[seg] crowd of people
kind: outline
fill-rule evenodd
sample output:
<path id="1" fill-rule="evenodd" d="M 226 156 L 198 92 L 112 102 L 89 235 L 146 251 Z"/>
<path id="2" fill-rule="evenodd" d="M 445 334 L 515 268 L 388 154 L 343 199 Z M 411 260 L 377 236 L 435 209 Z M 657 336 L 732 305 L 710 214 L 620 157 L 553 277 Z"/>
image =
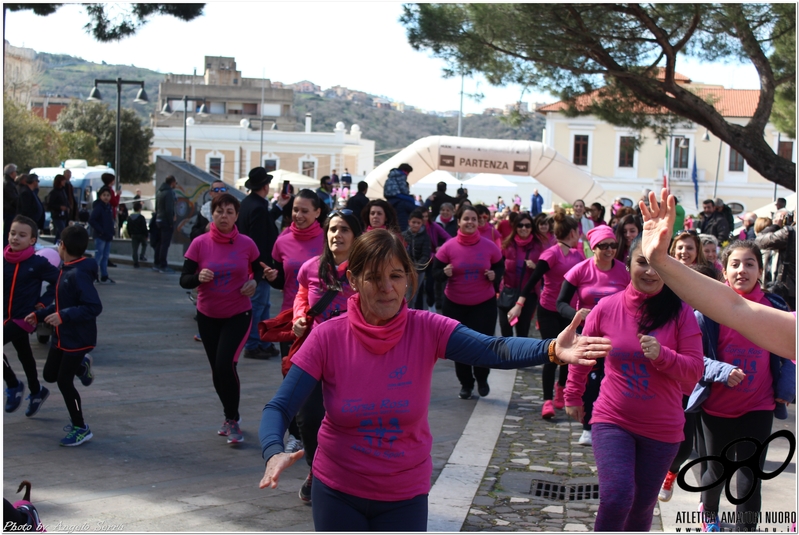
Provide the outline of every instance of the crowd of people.
<path id="1" fill-rule="evenodd" d="M 460 399 L 490 396 L 489 369 L 542 366 L 542 418 L 549 420 L 560 410 L 584 425 L 578 443 L 593 447 L 601 496 L 596 531 L 648 531 L 657 500 L 670 500 L 678 471 L 694 449 L 713 456 L 742 436 L 755 436 L 763 443 L 795 394 L 795 348 L 783 339 L 795 331 L 795 229 L 786 212 L 767 222 L 746 216 L 740 236 L 731 236 L 724 206 L 710 200 L 699 232 L 679 227 L 674 197 L 650 195 L 635 208 L 614 203 L 608 215 L 603 205 L 575 199 L 570 208 L 547 213 L 533 194 L 533 212 L 471 204 L 466 190 L 451 198 L 442 182 L 424 203 L 407 193 L 408 164 L 391 171 L 384 199 L 367 199 L 365 181 L 341 208 L 327 189 L 340 177 L 324 177 L 319 189 L 277 194 L 274 204 L 268 200 L 272 178 L 262 166 L 251 169 L 246 185 L 250 192 L 240 203 L 220 180 L 211 185 L 210 201 L 199 208 L 178 284 L 197 293 L 197 340 L 203 344 L 224 418 L 217 433 L 235 446 L 246 439 L 241 427 L 238 358 L 283 358 L 284 381 L 264 409 L 258 435 L 266 466 L 260 488 L 275 488 L 283 471 L 304 456 L 309 471 L 298 497 L 312 505 L 315 528 L 322 531 L 425 531 L 433 439 L 427 419 L 433 367 L 438 359 L 454 360 Z M 8 222 L 4 258 L 4 343 L 12 343 L 22 364 L 30 393 L 26 416 L 34 416 L 50 393 L 38 380 L 28 336 L 40 321 L 53 326 L 55 335 L 43 372 L 45 382 L 57 382 L 72 422 L 62 446 L 76 446 L 92 438 L 73 379 L 88 387 L 93 381 L 91 350 L 96 343 L 96 317 L 103 310 L 93 282 L 112 282 L 107 271 L 118 194 L 104 186 L 87 221 L 97 245 L 96 258 L 84 258 L 89 235 L 81 225 L 58 224 L 60 269 L 33 251 L 40 225 L 34 218 L 18 214 Z M 160 188 L 149 236 L 158 238 L 155 265 L 163 273 L 174 222 L 174 177 L 168 177 Z M 288 336 L 277 349 L 263 333 L 273 287 L 282 291 Z M 719 487 L 703 491 L 700 501 L 704 531 L 719 531 Z M 738 494 L 752 493 L 737 511 L 760 511 L 760 480 L 739 470 Z M 25 388 L 4 356 L 7 413 L 19 408 Z M 140 247 L 147 238 L 140 204 L 127 221 Z M 49 197 L 56 213 L 71 211 L 67 193 Z M 771 280 L 766 280 L 765 250 L 776 251 Z M 701 483 L 717 481 L 720 467 L 708 464 Z M 739 459 L 752 455 L 750 442 L 732 448 Z M 721 306 L 758 319 L 747 323 Z M 744 516 L 739 529 L 753 529 L 752 516 Z M 360 411 L 338 410 L 357 400 Z M 134 266 L 144 255 L 133 248 Z M 17 207 L 29 205 L 21 192 Z"/>

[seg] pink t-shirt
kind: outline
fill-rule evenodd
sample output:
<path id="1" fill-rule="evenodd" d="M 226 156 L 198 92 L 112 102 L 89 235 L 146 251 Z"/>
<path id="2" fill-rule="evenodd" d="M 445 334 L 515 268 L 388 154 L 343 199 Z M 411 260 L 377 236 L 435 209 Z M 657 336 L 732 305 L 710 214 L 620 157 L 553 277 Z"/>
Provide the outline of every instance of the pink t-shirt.
<path id="1" fill-rule="evenodd" d="M 502 287 L 522 288 L 532 275 L 533 269 L 526 269 L 526 258 L 536 263 L 544 250 L 557 243 L 553 236 L 550 235 L 545 245 L 538 240 L 534 238 L 531 243 L 524 247 L 519 246 L 515 241 L 502 251 L 505 259 L 505 271 Z M 542 283 L 540 281 L 535 287 L 536 294 L 540 294 L 541 287 Z M 522 276 L 521 285 L 519 279 L 521 273 Z"/>
<path id="2" fill-rule="evenodd" d="M 210 233 L 205 233 L 192 241 L 184 257 L 198 263 L 198 273 L 203 269 L 211 269 L 214 273 L 214 279 L 198 286 L 197 310 L 207 316 L 215 318 L 228 318 L 252 309 L 250 298 L 240 293 L 241 288 L 251 277 L 251 266 L 260 256 L 258 248 L 248 236 L 239 233 L 233 244 L 213 242 Z"/>
<path id="3" fill-rule="evenodd" d="M 701 332 L 691 308 L 683 302 L 678 319 L 650 333 L 662 345 L 658 360 L 652 361 L 644 356 L 637 335 L 636 305 L 631 304 L 630 295 L 639 294 L 630 285 L 623 291 L 602 299 L 586 318 L 583 335 L 608 337 L 612 342 L 612 349 L 605 362 L 605 376 L 601 383 L 599 397 L 594 405 L 591 423 L 611 423 L 645 437 L 673 444 L 683 440 L 684 414 L 682 404 L 684 385 L 695 385 L 701 377 L 704 365 Z M 570 365 L 565 394 L 566 406 L 581 406 L 587 377 L 592 368 L 586 366 Z"/>
<path id="4" fill-rule="evenodd" d="M 717 351 L 717 357 L 720 361 L 739 367 L 745 374 L 744 381 L 731 388 L 724 383 L 716 382 L 712 383 L 710 396 L 702 405 L 703 410 L 714 417 L 735 418 L 752 411 L 775 410 L 775 397 L 773 385 L 773 379 L 770 368 L 770 353 L 753 343 L 736 331 L 720 324 Z M 757 283 L 751 293 L 742 296 L 747 299 L 771 307 L 771 303 L 765 296 Z"/>
<path id="5" fill-rule="evenodd" d="M 539 260 L 546 261 L 550 268 L 543 276 L 544 285 L 539 298 L 539 305 L 544 308 L 553 312 L 557 312 L 557 301 L 562 285 L 564 275 L 573 267 L 585 259 L 585 257 L 579 249 L 570 249 L 568 254 L 564 255 L 559 244 L 555 244 L 542 253 Z"/>
<path id="6" fill-rule="evenodd" d="M 319 265 L 319 258 L 318 256 L 306 261 L 301 267 L 298 273 L 298 283 L 308 289 L 308 303 L 309 307 L 313 307 L 324 295 L 327 291 L 327 286 L 321 282 L 318 275 Z M 342 289 L 325 310 L 314 318 L 314 322 L 318 324 L 330 318 L 332 313 L 335 311 L 345 312 L 347 308 L 347 299 L 355 293 L 350 286 L 347 278 L 343 276 Z M 339 272 L 337 276 L 341 278 L 345 273 Z"/>
<path id="7" fill-rule="evenodd" d="M 428 421 L 433 368 L 438 358 L 444 358 L 448 340 L 459 322 L 425 311 L 409 310 L 403 336 L 396 346 L 383 355 L 371 354 L 351 331 L 346 315 L 321 324 L 311 332 L 308 339 L 293 357 L 292 362 L 317 379 L 321 379 L 326 413 L 318 434 L 318 446 L 313 463 L 314 475 L 331 488 L 360 497 L 385 501 L 405 500 L 429 492 L 432 469 L 431 451 L 433 443 Z"/>
<path id="8" fill-rule="evenodd" d="M 625 289 L 630 282 L 630 275 L 623 263 L 614 259 L 611 269 L 607 271 L 602 271 L 597 267 L 594 257 L 583 261 L 572 268 L 565 274 L 564 279 L 576 287 L 577 305 L 576 309 L 584 308 L 593 309 L 602 298 L 619 292 Z"/>
<path id="9" fill-rule="evenodd" d="M 321 254 L 324 246 L 324 233 L 313 239 L 302 241 L 295 238 L 294 233 L 287 229 L 276 240 L 272 253 L 273 260 L 282 264 L 285 275 L 285 281 L 283 289 L 283 301 L 280 312 L 292 308 L 299 284 L 298 279 L 299 270 L 306 261 Z"/>
<path id="10" fill-rule="evenodd" d="M 493 242 L 497 247 L 501 247 L 502 236 L 499 232 L 494 226 L 487 222 L 483 227 L 478 226 L 478 231 L 481 236 Z"/>
<path id="11" fill-rule="evenodd" d="M 446 264 L 453 264 L 453 275 L 448 278 L 444 294 L 451 302 L 462 305 L 475 305 L 486 301 L 495 295 L 493 283 L 484 274 L 494 263 L 499 262 L 502 257 L 501 251 L 494 243 L 482 237 L 477 244 L 468 246 L 459 244 L 457 238 L 447 241 L 436 254 L 436 258 Z"/>

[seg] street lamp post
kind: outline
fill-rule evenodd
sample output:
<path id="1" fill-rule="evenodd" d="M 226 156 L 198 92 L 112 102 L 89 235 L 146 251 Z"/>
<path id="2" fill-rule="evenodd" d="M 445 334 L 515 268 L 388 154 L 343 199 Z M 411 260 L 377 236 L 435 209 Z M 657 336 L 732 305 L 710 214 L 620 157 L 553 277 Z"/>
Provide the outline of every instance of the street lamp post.
<path id="1" fill-rule="evenodd" d="M 187 162 L 187 121 L 188 117 L 187 115 L 188 111 L 187 106 L 189 96 L 185 95 L 182 98 L 184 115 L 183 126 L 183 145 L 182 158 Z M 174 113 L 170 105 L 168 99 L 160 112 L 161 115 L 168 117 Z M 206 108 L 205 102 L 203 99 L 203 104 L 200 108 L 198 115 L 204 117 L 208 115 Z"/>
<path id="2" fill-rule="evenodd" d="M 117 88 L 117 105 L 116 128 L 115 151 L 115 191 L 119 191 L 120 187 L 120 177 L 121 135 L 121 93 L 122 85 L 139 85 L 141 88 L 133 102 L 138 103 L 148 103 L 148 98 L 144 88 L 144 81 L 123 80 L 121 77 L 114 80 L 95 79 L 93 88 L 87 100 L 90 101 L 100 101 L 102 98 L 96 85 L 103 84 L 114 84 Z"/>
<path id="3" fill-rule="evenodd" d="M 259 166 L 263 166 L 263 133 L 264 131 L 263 124 L 265 120 L 273 121 L 271 128 L 271 130 L 278 130 L 277 123 L 272 119 L 268 119 L 262 115 L 249 120 L 253 121 L 260 121 L 260 147 Z"/>

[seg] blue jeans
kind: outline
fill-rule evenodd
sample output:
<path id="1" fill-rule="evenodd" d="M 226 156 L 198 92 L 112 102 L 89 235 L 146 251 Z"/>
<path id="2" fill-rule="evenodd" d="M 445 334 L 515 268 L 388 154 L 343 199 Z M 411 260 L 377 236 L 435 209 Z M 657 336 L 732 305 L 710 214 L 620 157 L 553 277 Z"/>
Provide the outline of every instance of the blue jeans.
<path id="1" fill-rule="evenodd" d="M 107 270 L 111 244 L 111 240 L 106 241 L 99 238 L 95 238 L 96 254 L 96 260 L 100 268 L 100 272 L 101 278 L 107 278 L 109 274 Z"/>
<path id="2" fill-rule="evenodd" d="M 315 531 L 343 531 L 350 532 L 371 531 L 375 532 L 384 531 L 400 532 L 413 531 L 427 531 L 428 509 L 428 494 L 422 494 L 410 499 L 398 501 L 381 501 L 358 497 L 332 489 L 314 477 L 311 492 L 313 506 L 312 511 Z"/>
<path id="3" fill-rule="evenodd" d="M 269 319 L 271 286 L 264 280 L 258 280 L 255 294 L 251 297 L 252 309 L 252 325 L 249 337 L 244 346 L 246 350 L 254 350 L 258 348 L 267 348 L 272 344 L 261 341 L 258 331 L 258 324 L 264 320 Z"/>

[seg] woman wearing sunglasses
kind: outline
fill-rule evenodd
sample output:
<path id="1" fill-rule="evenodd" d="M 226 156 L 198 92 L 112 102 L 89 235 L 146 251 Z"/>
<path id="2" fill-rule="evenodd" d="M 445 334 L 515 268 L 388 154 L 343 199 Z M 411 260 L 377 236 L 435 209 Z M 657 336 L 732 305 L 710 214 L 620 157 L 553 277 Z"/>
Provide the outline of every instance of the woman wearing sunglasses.
<path id="1" fill-rule="evenodd" d="M 298 288 L 293 304 L 294 314 L 293 332 L 299 339 L 303 336 L 311 320 L 315 326 L 347 311 L 348 300 L 354 293 L 346 276 L 350 252 L 354 241 L 361 233 L 360 223 L 351 210 L 343 209 L 330 212 L 323 224 L 324 245 L 322 254 L 306 261 L 297 272 Z M 305 460 L 311 469 L 317 446 L 317 437 L 325 412 L 322 395 L 322 386 L 320 382 L 296 414 L 296 418 L 305 452 Z M 338 291 L 322 312 L 310 319 L 307 315 L 308 311 L 326 296 L 329 291 Z M 305 502 L 311 502 L 311 486 L 313 478 L 313 471 L 309 469 L 309 474 L 299 491 L 299 498 Z"/>
<path id="2" fill-rule="evenodd" d="M 571 268 L 565 275 L 557 302 L 557 310 L 569 322 L 578 314 L 584 319 L 602 298 L 622 291 L 630 282 L 630 275 L 623 262 L 619 261 L 614 258 L 619 245 L 611 228 L 607 225 L 600 225 L 588 231 L 587 237 L 594 255 Z M 592 445 L 592 434 L 590 421 L 594 404 L 599 394 L 600 384 L 604 376 L 604 359 L 600 359 L 588 375 L 588 381 L 583 398 L 585 414 L 583 422 L 583 431 L 578 441 L 582 445 Z M 576 294 L 576 306 L 572 305 Z"/>
<path id="3" fill-rule="evenodd" d="M 519 293 L 532 274 L 541 253 L 555 243 L 554 237 L 547 232 L 549 227 L 546 223 L 546 215 L 540 214 L 534 219 L 529 213 L 521 212 L 513 222 L 511 233 L 503 242 L 503 255 L 505 259 L 505 271 L 502 281 L 502 288 L 513 288 L 518 289 Z M 538 301 L 537 295 L 541 289 L 536 287 L 535 294 L 528 296 L 515 327 L 516 337 L 528 337 L 531 323 Z M 509 323 L 507 316 L 507 310 L 500 310 L 499 320 L 502 336 L 510 337 L 514 335 L 514 328 Z M 535 225 L 541 215 L 546 226 Z"/>
<path id="4" fill-rule="evenodd" d="M 560 332 L 568 323 L 557 311 L 557 300 L 566 272 L 585 259 L 582 248 L 576 248 L 580 238 L 580 224 L 577 219 L 567 215 L 563 209 L 559 209 L 553 216 L 554 233 L 559 243 L 547 249 L 542 253 L 531 276 L 522 289 L 517 303 L 508 313 L 508 322 L 520 316 L 527 299 L 534 299 L 533 288 L 543 279 L 544 285 L 540 295 L 538 311 L 539 330 L 543 338 L 548 338 Z M 542 418 L 549 419 L 555 416 L 555 408 L 564 408 L 563 392 L 568 376 L 568 366 L 560 366 L 557 389 L 555 385 L 555 376 L 558 365 L 552 362 L 544 364 L 542 371 L 543 395 Z"/>

